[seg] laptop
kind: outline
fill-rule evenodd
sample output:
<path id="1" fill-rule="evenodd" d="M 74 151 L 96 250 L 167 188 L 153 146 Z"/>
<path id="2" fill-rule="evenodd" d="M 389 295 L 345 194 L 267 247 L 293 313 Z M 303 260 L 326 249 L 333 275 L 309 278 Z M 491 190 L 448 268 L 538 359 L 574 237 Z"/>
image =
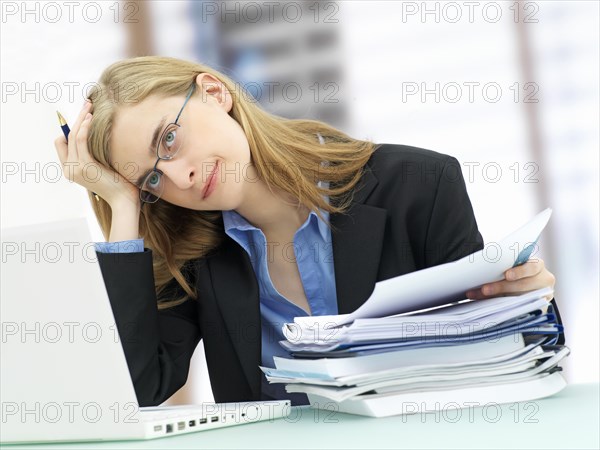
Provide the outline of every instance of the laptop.
<path id="1" fill-rule="evenodd" d="M 287 417 L 291 411 L 291 400 L 262 401 L 233 403 L 204 403 L 196 405 L 139 407 L 87 222 L 85 218 L 68 220 L 2 229 L 2 249 L 0 311 L 2 335 L 0 357 L 0 379 L 2 431 L 0 441 L 4 443 L 20 443 L 150 439 Z"/>

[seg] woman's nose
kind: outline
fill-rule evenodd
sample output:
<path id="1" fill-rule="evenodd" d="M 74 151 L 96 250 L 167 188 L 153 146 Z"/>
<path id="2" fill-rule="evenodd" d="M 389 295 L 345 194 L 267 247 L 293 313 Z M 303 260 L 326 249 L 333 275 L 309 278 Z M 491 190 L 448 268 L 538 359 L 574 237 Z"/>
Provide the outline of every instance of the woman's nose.
<path id="1" fill-rule="evenodd" d="M 176 187 L 181 190 L 185 190 L 188 189 L 196 184 L 201 183 L 200 177 L 201 173 L 197 167 L 188 163 L 183 160 L 178 160 L 174 159 L 171 161 L 165 161 L 161 170 Z"/>

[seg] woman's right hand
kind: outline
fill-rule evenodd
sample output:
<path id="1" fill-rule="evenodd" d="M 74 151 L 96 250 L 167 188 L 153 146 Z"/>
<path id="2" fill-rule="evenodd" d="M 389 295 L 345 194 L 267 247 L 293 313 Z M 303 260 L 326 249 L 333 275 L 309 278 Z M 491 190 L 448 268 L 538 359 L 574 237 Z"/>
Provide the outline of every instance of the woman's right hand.
<path id="1" fill-rule="evenodd" d="M 89 152 L 87 142 L 88 134 L 92 116 L 89 112 L 91 103 L 87 101 L 70 131 L 68 140 L 62 135 L 55 140 L 55 144 L 65 177 L 70 180 L 79 184 L 88 190 L 94 192 L 108 203 L 113 210 L 118 206 L 130 204 L 139 210 L 140 202 L 138 188 L 111 168 L 97 161 Z"/>

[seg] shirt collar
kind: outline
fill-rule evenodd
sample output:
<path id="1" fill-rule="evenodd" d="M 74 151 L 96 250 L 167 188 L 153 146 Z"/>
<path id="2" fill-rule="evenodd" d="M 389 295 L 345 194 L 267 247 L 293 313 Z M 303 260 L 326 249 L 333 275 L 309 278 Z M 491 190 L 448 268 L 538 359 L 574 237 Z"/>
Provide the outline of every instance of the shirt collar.
<path id="1" fill-rule="evenodd" d="M 224 227 L 225 231 L 228 233 L 232 230 L 248 231 L 249 230 L 258 230 L 258 228 L 249 223 L 245 218 L 234 210 L 227 210 L 222 212 Z M 310 223 L 312 221 L 317 221 L 318 230 L 323 240 L 327 240 L 328 225 L 319 218 L 315 211 L 310 211 L 309 215 L 307 219 Z M 329 212 L 322 209 L 319 209 L 325 220 L 329 221 Z"/>
<path id="2" fill-rule="evenodd" d="M 251 225 L 246 219 L 234 210 L 222 211 L 224 228 L 227 233 L 234 229 L 243 231 L 252 230 L 259 230 L 255 226 Z M 328 227 L 326 223 L 319 219 L 318 215 L 313 211 L 310 211 L 308 221 L 317 220 L 318 228 L 321 236 L 323 240 L 327 240 Z M 329 221 L 329 212 L 322 209 L 319 209 L 325 221 Z M 324 145 L 324 140 L 320 133 L 316 133 L 321 145 Z M 328 187 L 329 183 L 320 181 L 318 184 L 319 187 Z M 324 196 L 325 200 L 329 203 L 329 196 Z M 325 161 L 323 164 L 327 164 Z"/>

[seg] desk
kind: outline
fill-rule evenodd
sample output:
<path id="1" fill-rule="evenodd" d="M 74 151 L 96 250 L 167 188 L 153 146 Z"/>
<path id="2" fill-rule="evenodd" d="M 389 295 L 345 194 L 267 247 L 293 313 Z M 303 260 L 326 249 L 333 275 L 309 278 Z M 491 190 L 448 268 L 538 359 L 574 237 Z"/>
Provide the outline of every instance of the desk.
<path id="1" fill-rule="evenodd" d="M 146 441 L 125 441 L 115 442 L 4 446 L 19 450 L 27 448 L 39 450 L 48 448 L 83 449 L 164 448 L 177 449 L 208 448 L 432 448 L 599 448 L 599 384 L 582 384 L 568 386 L 555 396 L 535 401 L 457 410 L 446 410 L 438 414 L 408 415 L 377 419 L 313 409 L 309 407 L 296 407 L 289 418 L 243 425 Z"/>

